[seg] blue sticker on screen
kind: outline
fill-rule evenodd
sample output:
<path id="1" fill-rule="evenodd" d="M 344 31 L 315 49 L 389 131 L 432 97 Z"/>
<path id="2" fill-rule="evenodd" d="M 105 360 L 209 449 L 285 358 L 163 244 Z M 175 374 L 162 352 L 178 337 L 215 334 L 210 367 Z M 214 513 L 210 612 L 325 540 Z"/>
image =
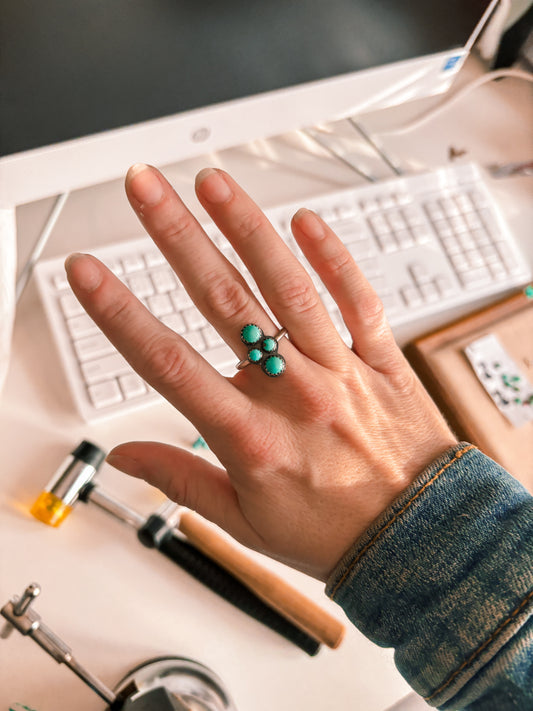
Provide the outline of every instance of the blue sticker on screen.
<path id="1" fill-rule="evenodd" d="M 455 68 L 462 58 L 462 55 L 455 55 L 455 56 L 448 58 L 444 66 L 442 71 L 450 71 L 450 70 Z"/>

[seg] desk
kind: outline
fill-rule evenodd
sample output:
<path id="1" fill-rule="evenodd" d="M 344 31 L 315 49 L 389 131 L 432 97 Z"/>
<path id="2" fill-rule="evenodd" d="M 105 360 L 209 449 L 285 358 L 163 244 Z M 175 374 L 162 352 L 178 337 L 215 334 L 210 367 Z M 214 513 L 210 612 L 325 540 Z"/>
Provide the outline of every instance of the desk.
<path id="1" fill-rule="evenodd" d="M 212 594 L 163 557 L 138 545 L 132 532 L 91 507 L 80 507 L 59 530 L 44 527 L 29 516 L 27 509 L 66 454 L 82 438 L 93 440 L 107 450 L 121 441 L 152 438 L 188 447 L 197 436 L 191 425 L 165 403 L 96 426 L 81 423 L 70 399 L 34 284 L 30 283 L 17 308 L 11 364 L 0 404 L 0 436 L 2 460 L 0 475 L 0 604 L 35 580 L 44 589 L 35 607 L 46 623 L 70 645 L 79 660 L 110 687 L 141 660 L 172 653 L 192 657 L 212 668 L 225 682 L 240 711 L 351 709 L 384 711 L 410 692 L 408 686 L 395 669 L 390 651 L 378 649 L 351 626 L 339 650 L 324 649 L 313 659 Z M 450 146 L 467 152 L 464 158 L 484 165 L 533 158 L 531 87 L 523 82 L 508 80 L 481 89 L 425 126 L 405 136 L 383 135 L 383 143 L 407 170 L 446 164 Z M 194 205 L 192 187 L 194 173 L 208 163 L 230 171 L 264 207 L 292 199 L 304 202 L 309 196 L 355 183 L 354 173 L 293 134 L 166 167 L 165 172 L 190 205 Z M 14 633 L 8 641 L 0 641 L 0 699 L 3 709 L 18 702 L 38 711 L 96 711 L 103 708 L 97 697 L 63 666 L 59 666 L 33 643 Z M 140 229 L 124 197 L 121 180 L 73 193 L 45 253 L 46 257 L 138 235 Z M 512 178 L 490 185 L 529 261 L 533 264 L 533 241 L 529 235 L 533 221 L 533 178 Z M 160 493 L 105 466 L 100 477 L 106 488 L 142 513 L 151 513 L 161 501 Z M 47 200 L 19 209 L 18 220 L 21 263 L 52 204 Z M 321 584 L 271 561 L 266 563 L 342 619 L 343 613 L 324 597 Z M 424 108 L 427 102 L 364 116 L 364 125 L 371 131 L 383 131 Z M 462 313 L 444 313 L 436 321 L 411 324 L 395 335 L 401 343 Z M 387 168 L 374 164 L 381 177 L 387 177 Z M 476 73 L 479 68 L 471 63 L 464 71 Z M 132 163 L 144 158 L 132 155 Z"/>

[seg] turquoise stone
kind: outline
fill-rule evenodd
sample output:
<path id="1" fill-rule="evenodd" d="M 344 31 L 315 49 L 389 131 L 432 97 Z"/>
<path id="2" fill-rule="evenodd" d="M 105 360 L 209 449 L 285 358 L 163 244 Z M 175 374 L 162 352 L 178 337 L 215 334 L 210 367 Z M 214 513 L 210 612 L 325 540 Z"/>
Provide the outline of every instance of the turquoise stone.
<path id="1" fill-rule="evenodd" d="M 266 374 L 272 377 L 276 377 L 280 375 L 284 372 L 285 368 L 285 360 L 281 355 L 277 354 L 275 355 L 269 355 L 263 362 L 261 367 Z"/>
<path id="2" fill-rule="evenodd" d="M 250 345 L 257 343 L 263 336 L 263 332 L 257 325 L 253 324 L 246 324 L 241 331 L 241 339 L 245 344 Z"/>
<path id="3" fill-rule="evenodd" d="M 263 351 L 267 353 L 272 353 L 276 351 L 277 349 L 277 343 L 274 337 L 267 337 L 263 339 L 262 344 Z"/>
<path id="4" fill-rule="evenodd" d="M 262 351 L 258 348 L 253 348 L 249 350 L 248 355 L 248 360 L 252 363 L 257 363 L 262 359 L 263 355 Z"/>

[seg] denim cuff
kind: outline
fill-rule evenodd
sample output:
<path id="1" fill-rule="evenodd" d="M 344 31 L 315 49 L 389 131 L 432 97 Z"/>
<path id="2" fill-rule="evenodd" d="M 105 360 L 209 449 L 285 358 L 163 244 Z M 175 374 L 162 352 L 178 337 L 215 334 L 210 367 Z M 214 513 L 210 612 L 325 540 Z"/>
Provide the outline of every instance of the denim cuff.
<path id="1" fill-rule="evenodd" d="M 480 670 L 493 663 L 499 652 L 526 623 L 532 609 L 533 585 L 533 498 L 512 476 L 470 444 L 461 443 L 448 450 L 428 467 L 383 513 L 345 555 L 328 580 L 325 592 L 343 608 L 350 620 L 368 637 L 381 646 L 394 647 L 396 666 L 411 685 L 430 705 L 452 708 L 459 695 L 464 703 L 480 694 Z"/>

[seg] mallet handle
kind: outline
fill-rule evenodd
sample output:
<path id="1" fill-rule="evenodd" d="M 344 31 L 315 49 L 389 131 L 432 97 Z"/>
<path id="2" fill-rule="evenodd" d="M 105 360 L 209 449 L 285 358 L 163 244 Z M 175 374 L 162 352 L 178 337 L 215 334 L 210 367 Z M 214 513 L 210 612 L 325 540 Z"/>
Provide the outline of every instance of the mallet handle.
<path id="1" fill-rule="evenodd" d="M 178 527 L 196 547 L 231 573 L 266 603 L 318 641 L 332 648 L 338 647 L 343 638 L 345 629 L 340 621 L 274 573 L 263 566 L 220 535 L 213 526 L 192 512 L 183 511 Z"/>

